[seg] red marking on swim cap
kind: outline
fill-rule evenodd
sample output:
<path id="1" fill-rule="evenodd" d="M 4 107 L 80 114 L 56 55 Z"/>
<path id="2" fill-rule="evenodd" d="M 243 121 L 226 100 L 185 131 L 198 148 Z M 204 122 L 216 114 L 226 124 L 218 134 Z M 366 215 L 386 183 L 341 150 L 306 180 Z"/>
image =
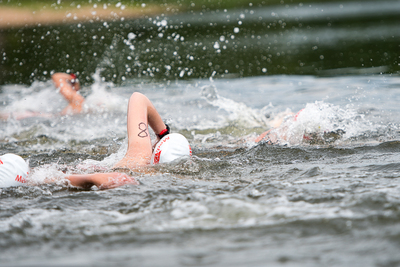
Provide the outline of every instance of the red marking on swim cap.
<path id="1" fill-rule="evenodd" d="M 0 160 L 0 164 L 4 164 L 1 159 Z"/>
<path id="2" fill-rule="evenodd" d="M 158 153 L 155 153 L 154 158 L 154 164 L 158 164 L 160 160 L 161 152 L 160 150 Z"/>
<path id="3" fill-rule="evenodd" d="M 166 141 L 170 139 L 170 138 L 168 135 L 166 138 L 159 142 L 159 144 L 157 144 L 157 148 L 155 152 L 155 154 L 160 153 L 161 153 L 161 147 Z"/>
<path id="4" fill-rule="evenodd" d="M 26 181 L 22 176 L 18 175 L 17 175 L 15 179 L 15 181 L 23 183 L 26 183 Z"/>
<path id="5" fill-rule="evenodd" d="M 70 73 L 70 76 L 73 78 L 71 79 L 76 79 L 77 77 L 74 73 Z"/>

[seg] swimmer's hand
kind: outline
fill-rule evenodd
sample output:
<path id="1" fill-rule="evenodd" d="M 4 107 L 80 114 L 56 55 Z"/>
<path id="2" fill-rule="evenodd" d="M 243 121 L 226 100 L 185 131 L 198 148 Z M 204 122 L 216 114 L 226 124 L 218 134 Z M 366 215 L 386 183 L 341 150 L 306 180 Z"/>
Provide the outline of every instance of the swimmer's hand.
<path id="1" fill-rule="evenodd" d="M 70 182 L 72 186 L 80 187 L 85 189 L 89 189 L 94 185 L 101 189 L 109 189 L 128 184 L 138 185 L 140 183 L 136 179 L 125 174 L 116 172 L 111 173 L 96 173 L 90 174 L 74 175 L 70 175 L 66 177 Z"/>

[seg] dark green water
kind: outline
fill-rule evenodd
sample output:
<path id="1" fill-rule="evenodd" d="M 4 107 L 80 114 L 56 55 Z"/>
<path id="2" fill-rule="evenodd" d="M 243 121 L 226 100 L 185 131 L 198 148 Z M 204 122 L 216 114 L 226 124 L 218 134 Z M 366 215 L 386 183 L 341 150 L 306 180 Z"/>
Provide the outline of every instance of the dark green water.
<path id="1" fill-rule="evenodd" d="M 93 112 L 71 116 L 0 121 L 0 153 L 16 153 L 28 160 L 31 170 L 29 181 L 36 185 L 0 188 L 0 266 L 306 266 L 400 266 L 400 105 L 399 51 L 400 37 L 400 1 L 328 2 L 315 3 L 286 3 L 269 6 L 256 4 L 236 9 L 194 10 L 190 13 L 122 21 L 0 30 L 0 112 L 59 112 L 66 104 L 49 79 L 52 71 L 75 71 L 84 84 L 82 93 Z M 89 173 L 95 167 L 110 168 L 126 151 L 126 103 L 134 90 L 146 94 L 174 132 L 180 132 L 188 138 L 193 150 L 193 158 L 157 167 L 155 175 L 134 175 L 142 184 L 100 191 L 96 188 L 86 191 L 71 188 L 64 180 L 64 173 Z M 296 121 L 289 120 L 275 131 L 286 131 L 287 139 L 277 145 L 257 144 L 249 140 L 272 126 L 275 120 L 304 108 Z M 334 131 L 343 130 L 341 138 L 327 142 L 306 142 L 303 138 L 308 131 Z M 46 177 L 54 178 L 55 183 L 41 184 Z"/>
<path id="2" fill-rule="evenodd" d="M 93 23 L 4 29 L 0 29 L 0 84 L 29 83 L 35 80 L 47 80 L 52 71 L 72 71 L 81 74 L 88 82 L 92 82 L 91 74 L 98 68 L 102 68 L 102 76 L 107 80 L 119 84 L 130 78 L 149 78 L 157 80 L 166 80 L 200 78 L 208 78 L 215 72 L 216 77 L 240 77 L 283 74 L 304 74 L 322 76 L 328 75 L 378 73 L 396 73 L 400 72 L 399 47 L 400 6 L 399 1 L 321 2 L 314 3 L 286 3 L 274 5 L 254 5 L 236 9 L 192 10 L 187 13 L 166 16 L 162 13 L 158 16 L 134 20 L 102 21 Z"/>

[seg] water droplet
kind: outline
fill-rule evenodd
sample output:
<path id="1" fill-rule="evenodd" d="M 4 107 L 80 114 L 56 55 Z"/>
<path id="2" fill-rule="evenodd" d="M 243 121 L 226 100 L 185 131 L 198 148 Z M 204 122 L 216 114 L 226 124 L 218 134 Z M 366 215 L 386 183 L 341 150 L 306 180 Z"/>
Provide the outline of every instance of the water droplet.
<path id="1" fill-rule="evenodd" d="M 136 35 L 137 34 L 135 34 L 131 32 L 131 33 L 128 34 L 128 39 L 131 40 L 135 39 Z"/>

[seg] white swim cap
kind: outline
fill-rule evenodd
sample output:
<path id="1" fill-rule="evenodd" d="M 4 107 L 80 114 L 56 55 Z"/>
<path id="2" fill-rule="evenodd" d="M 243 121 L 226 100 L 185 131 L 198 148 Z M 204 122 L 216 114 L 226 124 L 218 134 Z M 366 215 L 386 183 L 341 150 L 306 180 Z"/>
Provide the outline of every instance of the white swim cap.
<path id="1" fill-rule="evenodd" d="M 22 185 L 26 183 L 26 179 L 29 173 L 29 167 L 23 158 L 17 155 L 13 154 L 6 154 L 1 156 L 0 157 L 0 188 L 4 187 L 17 186 Z"/>
<path id="2" fill-rule="evenodd" d="M 192 154 L 191 148 L 186 138 L 182 135 L 178 133 L 172 133 L 163 137 L 157 144 L 152 155 L 151 160 L 151 164 L 155 165 L 159 163 L 167 163 L 184 156 L 191 156 Z"/>

